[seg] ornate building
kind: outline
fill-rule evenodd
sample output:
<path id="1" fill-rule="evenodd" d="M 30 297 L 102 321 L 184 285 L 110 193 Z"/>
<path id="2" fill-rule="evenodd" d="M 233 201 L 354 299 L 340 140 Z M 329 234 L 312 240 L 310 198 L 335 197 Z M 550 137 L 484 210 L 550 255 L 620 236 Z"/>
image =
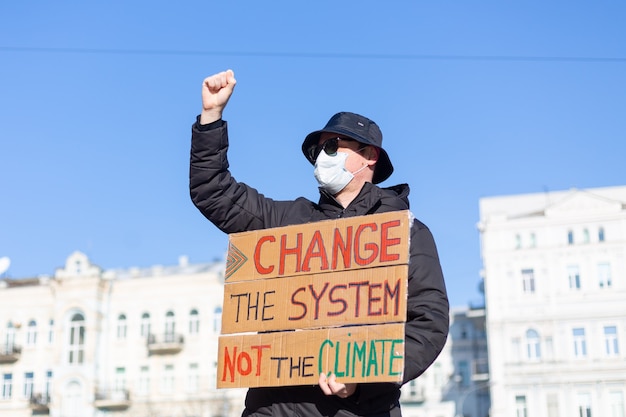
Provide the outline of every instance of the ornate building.
<path id="1" fill-rule="evenodd" d="M 484 198 L 480 202 L 481 253 L 483 257 L 492 401 L 491 417 L 573 416 L 590 417 L 625 417 L 626 387 L 626 186 Z"/>
<path id="2" fill-rule="evenodd" d="M 118 415 L 149 417 L 169 416 L 220 417 L 239 416 L 243 408 L 244 391 L 240 390 L 215 390 L 217 339 L 220 330 L 223 289 L 223 263 L 189 265 L 184 256 L 176 266 L 104 271 L 92 264 L 84 254 L 77 252 L 69 256 L 64 268 L 58 269 L 52 277 L 0 281 L 0 415 L 16 417 L 39 414 L 61 417 L 76 417 Z"/>

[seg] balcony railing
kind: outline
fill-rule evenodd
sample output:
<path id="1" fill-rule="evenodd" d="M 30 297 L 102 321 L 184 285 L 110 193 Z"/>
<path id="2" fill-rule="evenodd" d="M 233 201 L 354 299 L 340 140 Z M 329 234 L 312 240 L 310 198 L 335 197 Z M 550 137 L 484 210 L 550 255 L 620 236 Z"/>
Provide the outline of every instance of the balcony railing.
<path id="1" fill-rule="evenodd" d="M 33 393 L 29 399 L 29 406 L 32 411 L 33 415 L 49 414 L 49 410 L 50 398 L 48 394 L 42 393 Z"/>
<path id="2" fill-rule="evenodd" d="M 150 354 L 171 354 L 180 352 L 184 346 L 184 338 L 182 334 L 169 333 L 161 335 L 150 334 L 147 341 L 148 349 Z"/>
<path id="3" fill-rule="evenodd" d="M 94 406 L 101 410 L 114 411 L 125 410 L 130 407 L 131 404 L 129 391 L 125 389 L 115 389 L 113 390 L 100 390 L 96 392 Z"/>
<path id="4" fill-rule="evenodd" d="M 0 364 L 4 364 L 13 363 L 19 360 L 21 353 L 21 347 L 17 345 L 13 344 L 2 344 L 0 347 Z"/>

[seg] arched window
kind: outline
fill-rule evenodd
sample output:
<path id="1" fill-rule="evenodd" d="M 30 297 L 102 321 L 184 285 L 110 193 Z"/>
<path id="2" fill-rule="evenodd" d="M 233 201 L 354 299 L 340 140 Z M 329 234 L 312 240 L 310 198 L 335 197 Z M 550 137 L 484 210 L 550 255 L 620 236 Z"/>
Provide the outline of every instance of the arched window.
<path id="1" fill-rule="evenodd" d="M 146 312 L 144 312 L 141 317 L 141 321 L 140 334 L 143 337 L 148 337 L 150 334 L 151 327 L 150 320 L 150 314 Z"/>
<path id="2" fill-rule="evenodd" d="M 199 332 L 199 315 L 197 309 L 193 309 L 190 311 L 189 318 L 189 333 L 191 334 L 195 334 Z"/>
<path id="3" fill-rule="evenodd" d="M 28 346 L 32 346 L 36 345 L 37 339 L 37 324 L 35 320 L 30 320 L 28 324 L 26 335 L 26 345 Z"/>
<path id="4" fill-rule="evenodd" d="M 165 341 L 169 342 L 174 341 L 175 327 L 175 316 L 173 312 L 169 310 L 166 314 L 165 321 Z"/>
<path id="5" fill-rule="evenodd" d="M 9 353 L 13 352 L 15 344 L 15 328 L 12 322 L 8 322 L 7 325 L 4 343 L 4 350 L 8 353 Z"/>
<path id="6" fill-rule="evenodd" d="M 75 313 L 72 317 L 69 325 L 68 350 L 68 362 L 71 364 L 82 364 L 84 360 L 85 329 L 84 315 L 79 313 Z"/>
<path id="7" fill-rule="evenodd" d="M 527 358 L 530 360 L 537 360 L 541 358 L 540 339 L 539 334 L 536 330 L 530 329 L 526 333 L 526 338 Z"/>
<path id="8" fill-rule="evenodd" d="M 603 227 L 600 227 L 598 231 L 598 238 L 599 242 L 604 242 L 605 240 L 605 231 Z"/>
<path id="9" fill-rule="evenodd" d="M 586 227 L 583 231 L 583 242 L 585 243 L 589 243 L 590 241 L 590 234 L 588 229 Z"/>
<path id="10" fill-rule="evenodd" d="M 569 230 L 567 236 L 568 241 L 568 245 L 573 245 L 574 243 L 574 234 L 572 230 Z"/>
<path id="11" fill-rule="evenodd" d="M 125 339 L 127 335 L 127 322 L 125 314 L 121 314 L 118 316 L 117 325 L 117 338 L 120 339 Z"/>

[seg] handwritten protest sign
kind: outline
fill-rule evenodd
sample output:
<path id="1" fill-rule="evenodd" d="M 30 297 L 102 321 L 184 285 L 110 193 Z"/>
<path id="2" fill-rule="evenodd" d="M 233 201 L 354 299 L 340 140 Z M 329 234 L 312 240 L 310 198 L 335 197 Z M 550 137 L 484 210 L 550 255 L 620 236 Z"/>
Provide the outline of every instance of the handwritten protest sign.
<path id="1" fill-rule="evenodd" d="M 223 388 L 317 384 L 320 372 L 333 372 L 341 382 L 401 381 L 404 361 L 404 323 L 379 325 L 339 327 L 335 328 L 274 333 L 267 333 L 221 336 L 219 340 L 218 387 Z"/>
<path id="2" fill-rule="evenodd" d="M 226 283 L 224 287 L 224 299 L 222 321 L 222 333 L 226 334 L 239 332 L 284 330 L 314 328 L 352 324 L 369 324 L 406 321 L 406 299 L 408 265 L 394 265 L 394 266 L 357 270 L 344 271 L 336 273 L 308 275 L 274 279 Z"/>
<path id="3" fill-rule="evenodd" d="M 411 213 L 407 211 L 393 212 L 323 221 L 313 223 L 231 234 L 229 238 L 229 249 L 227 258 L 225 280 L 231 282 L 340 271 L 350 269 L 359 269 L 402 264 L 408 264 L 408 245 Z"/>
<path id="4" fill-rule="evenodd" d="M 409 239 L 412 216 L 409 211 L 399 211 L 233 234 L 230 235 L 224 292 L 222 335 L 219 339 L 217 388 L 227 388 L 317 384 L 320 372 L 334 372 L 341 382 L 401 382 L 404 363 L 404 328 L 408 281 Z"/>

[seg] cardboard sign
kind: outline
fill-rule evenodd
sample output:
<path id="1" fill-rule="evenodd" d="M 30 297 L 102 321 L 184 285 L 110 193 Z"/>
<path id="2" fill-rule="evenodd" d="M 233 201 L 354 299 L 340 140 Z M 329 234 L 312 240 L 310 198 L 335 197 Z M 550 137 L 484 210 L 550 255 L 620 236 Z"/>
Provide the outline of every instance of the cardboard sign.
<path id="1" fill-rule="evenodd" d="M 404 365 L 404 324 L 406 317 L 410 231 L 413 215 L 407 210 L 333 220 L 233 234 L 229 236 L 229 249 L 226 267 L 222 321 L 222 335 L 219 339 L 217 388 L 263 387 L 317 384 L 321 372 L 333 372 L 341 383 L 388 382 L 401 382 Z M 257 331 L 262 333 L 231 334 Z"/>
<path id="2" fill-rule="evenodd" d="M 406 210 L 297 225 L 232 234 L 229 237 L 229 247 L 226 265 L 225 281 L 231 282 L 331 272 L 404 264 L 408 264 L 409 254 L 409 237 L 412 215 Z"/>
<path id="3" fill-rule="evenodd" d="M 320 372 L 333 372 L 342 383 L 391 382 L 401 382 L 404 364 L 404 323 L 364 326 L 354 326 L 324 329 L 223 336 L 219 337 L 218 388 L 261 387 L 300 385 L 317 385 Z"/>
<path id="4" fill-rule="evenodd" d="M 368 324 L 402 322 L 406 321 L 406 309 L 408 270 L 408 265 L 396 265 L 394 266 L 345 271 L 327 274 L 305 275 L 293 277 L 230 283 L 225 283 L 222 322 L 222 334 L 241 332 L 284 330 L 340 326 L 352 324 Z"/>

